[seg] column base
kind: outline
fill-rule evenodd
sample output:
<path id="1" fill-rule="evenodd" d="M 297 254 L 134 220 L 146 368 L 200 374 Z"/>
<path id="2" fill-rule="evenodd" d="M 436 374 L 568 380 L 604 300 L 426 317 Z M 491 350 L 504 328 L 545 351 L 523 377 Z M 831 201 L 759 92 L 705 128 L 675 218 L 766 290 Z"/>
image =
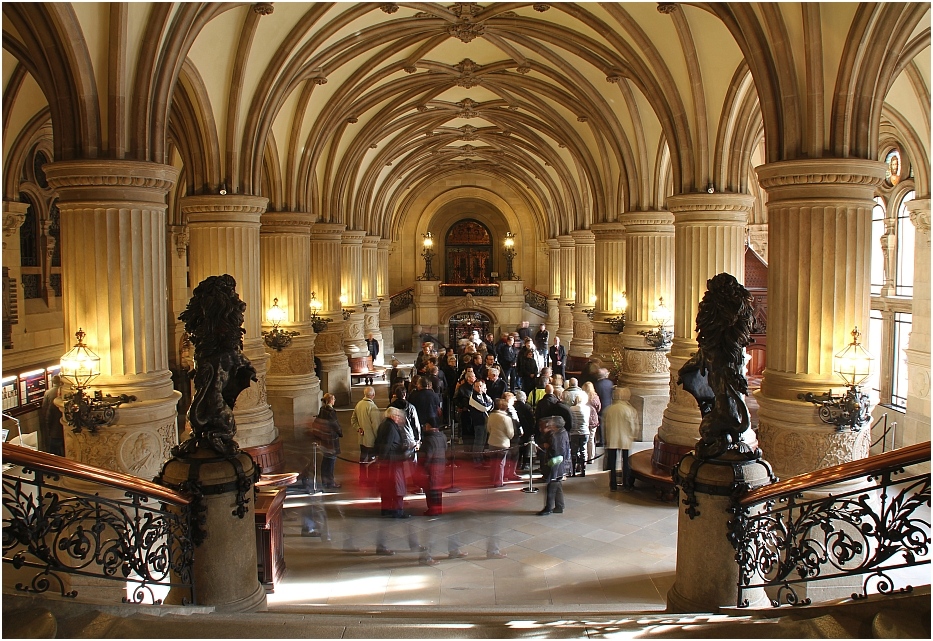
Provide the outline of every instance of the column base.
<path id="1" fill-rule="evenodd" d="M 267 390 L 269 403 L 272 409 L 275 424 L 278 430 L 279 436 L 287 440 L 294 440 L 296 434 L 303 431 L 320 409 L 321 392 L 319 379 L 312 375 L 279 376 L 267 378 Z"/>
<path id="2" fill-rule="evenodd" d="M 784 479 L 826 467 L 868 457 L 871 439 L 870 430 L 866 424 L 860 432 L 837 431 L 835 426 L 826 424 L 818 420 L 816 407 L 808 403 L 767 398 L 759 391 L 754 395 L 759 405 L 759 419 L 758 434 L 759 446 L 772 464 L 775 474 Z"/>

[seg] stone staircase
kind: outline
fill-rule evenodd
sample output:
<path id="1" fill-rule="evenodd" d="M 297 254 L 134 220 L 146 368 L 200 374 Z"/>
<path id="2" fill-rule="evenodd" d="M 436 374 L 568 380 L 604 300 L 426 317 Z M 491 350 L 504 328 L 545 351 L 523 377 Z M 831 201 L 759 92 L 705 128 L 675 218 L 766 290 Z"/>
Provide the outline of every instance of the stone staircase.
<path id="1" fill-rule="evenodd" d="M 930 638 L 930 586 L 923 586 L 908 594 L 870 597 L 859 601 L 845 600 L 823 605 L 760 610 L 723 609 L 720 613 L 671 614 L 652 612 L 613 612 L 605 608 L 572 608 L 549 606 L 518 608 L 501 607 L 441 608 L 428 606 L 386 607 L 289 606 L 263 612 L 247 613 L 220 613 L 201 606 L 96 605 L 23 594 L 3 594 L 3 638 L 475 638 L 585 638 L 619 636 L 641 638 Z"/>

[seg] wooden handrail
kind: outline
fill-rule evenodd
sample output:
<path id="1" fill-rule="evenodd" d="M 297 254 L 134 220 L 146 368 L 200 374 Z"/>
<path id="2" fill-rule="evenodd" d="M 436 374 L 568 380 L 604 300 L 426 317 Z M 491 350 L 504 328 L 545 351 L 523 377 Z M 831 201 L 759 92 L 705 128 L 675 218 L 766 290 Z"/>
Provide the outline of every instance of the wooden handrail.
<path id="1" fill-rule="evenodd" d="M 191 503 L 191 498 L 184 494 L 135 476 L 120 473 L 76 462 L 63 457 L 3 442 L 2 452 L 4 464 L 10 463 L 32 469 L 38 469 L 46 473 L 59 474 L 120 489 L 147 496 L 175 505 L 187 505 Z"/>
<path id="2" fill-rule="evenodd" d="M 927 441 L 888 452 L 858 460 L 820 469 L 752 490 L 739 499 L 739 506 L 748 507 L 787 494 L 794 494 L 818 487 L 866 476 L 875 471 L 895 467 L 911 465 L 931 460 L 931 442 Z"/>

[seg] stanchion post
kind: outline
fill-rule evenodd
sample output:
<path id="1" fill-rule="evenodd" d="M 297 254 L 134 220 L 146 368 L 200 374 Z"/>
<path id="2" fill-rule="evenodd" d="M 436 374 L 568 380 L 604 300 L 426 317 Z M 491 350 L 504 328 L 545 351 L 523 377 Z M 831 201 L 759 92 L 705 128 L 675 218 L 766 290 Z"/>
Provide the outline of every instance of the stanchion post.
<path id="1" fill-rule="evenodd" d="M 448 444 L 451 457 L 451 462 L 450 466 L 451 470 L 451 479 L 450 486 L 443 491 L 446 493 L 457 493 L 461 492 L 461 488 L 455 486 L 454 474 L 455 462 L 455 457 L 453 443 L 453 439 L 452 437 Z"/>
<path id="2" fill-rule="evenodd" d="M 536 448 L 536 444 L 533 437 L 532 437 L 528 444 L 529 452 L 528 486 L 520 490 L 526 493 L 538 493 L 538 488 L 533 487 L 534 459 L 534 453 Z"/>
<path id="3" fill-rule="evenodd" d="M 318 480 L 318 454 L 319 444 L 316 442 L 312 442 L 312 458 L 313 474 L 312 485 L 309 493 L 312 494 L 323 493 L 323 488 L 319 487 Z"/>

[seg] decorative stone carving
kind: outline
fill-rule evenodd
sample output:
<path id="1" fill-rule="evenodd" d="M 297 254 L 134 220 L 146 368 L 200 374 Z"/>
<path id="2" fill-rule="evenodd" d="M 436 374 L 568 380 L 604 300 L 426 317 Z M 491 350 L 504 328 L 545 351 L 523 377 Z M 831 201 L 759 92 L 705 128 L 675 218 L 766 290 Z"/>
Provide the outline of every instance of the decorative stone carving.
<path id="1" fill-rule="evenodd" d="M 667 356 L 667 352 L 654 350 L 639 350 L 627 348 L 623 352 L 623 357 L 622 361 L 623 371 L 629 373 L 640 373 L 665 374 L 669 372 L 669 364 Z"/>
<path id="2" fill-rule="evenodd" d="M 481 68 L 481 66 L 469 59 L 465 59 L 453 67 L 460 73 L 457 83 L 458 86 L 469 89 L 481 82 L 481 78 L 475 76 Z"/>
<path id="3" fill-rule="evenodd" d="M 6 244 L 5 239 L 10 237 L 17 232 L 25 220 L 25 212 L 5 212 L 3 215 L 3 228 L 4 248 Z"/>
<path id="4" fill-rule="evenodd" d="M 163 461 L 160 443 L 162 442 L 157 433 L 147 430 L 136 430 L 126 434 L 122 441 L 119 452 L 121 467 L 131 474 L 142 478 L 151 479 L 159 472 Z"/>
<path id="5" fill-rule="evenodd" d="M 172 232 L 172 241 L 176 251 L 177 255 L 180 259 L 185 257 L 190 240 L 190 234 L 186 226 L 182 226 Z"/>
<path id="6" fill-rule="evenodd" d="M 313 371 L 313 350 L 309 349 L 291 349 L 272 353 L 270 355 L 268 375 L 283 376 L 301 374 L 307 374 Z"/>
<path id="7" fill-rule="evenodd" d="M 839 432 L 832 428 L 805 430 L 786 430 L 780 425 L 773 425 L 762 417 L 757 431 L 760 447 L 771 458 L 782 461 L 784 467 L 779 471 L 783 478 L 811 472 L 815 470 L 864 458 L 869 455 L 870 435 L 869 430 Z"/>

